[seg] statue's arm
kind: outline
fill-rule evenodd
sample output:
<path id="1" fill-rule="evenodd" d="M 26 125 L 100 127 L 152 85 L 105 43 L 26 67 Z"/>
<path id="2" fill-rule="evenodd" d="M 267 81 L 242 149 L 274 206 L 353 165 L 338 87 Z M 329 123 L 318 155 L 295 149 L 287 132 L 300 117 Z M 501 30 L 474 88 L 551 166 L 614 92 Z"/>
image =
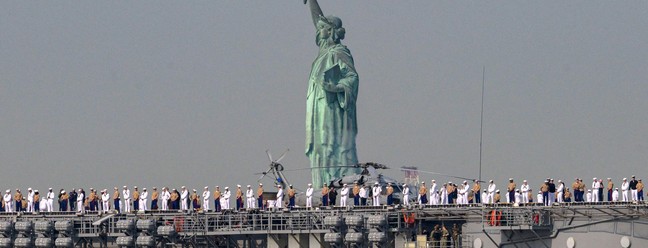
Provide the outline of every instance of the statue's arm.
<path id="1" fill-rule="evenodd" d="M 317 23 L 319 19 L 320 16 L 323 16 L 323 13 L 317 1 L 318 0 L 313 0 L 307 1 L 309 0 L 304 0 L 304 4 L 306 4 L 308 2 L 311 13 L 313 23 L 317 28 Z"/>

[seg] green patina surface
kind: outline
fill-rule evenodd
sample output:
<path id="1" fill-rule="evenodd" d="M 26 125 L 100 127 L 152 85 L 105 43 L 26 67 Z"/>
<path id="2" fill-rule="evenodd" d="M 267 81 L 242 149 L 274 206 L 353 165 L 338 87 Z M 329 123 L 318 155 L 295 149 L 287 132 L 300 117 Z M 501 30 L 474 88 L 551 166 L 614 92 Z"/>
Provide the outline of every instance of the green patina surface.
<path id="1" fill-rule="evenodd" d="M 355 140 L 358 131 L 356 117 L 356 101 L 358 94 L 358 85 L 359 81 L 352 56 L 348 48 L 339 42 L 344 39 L 345 31 L 339 18 L 332 16 L 324 17 L 316 1 L 310 0 L 310 8 L 316 30 L 316 43 L 319 48 L 318 56 L 313 62 L 309 80 L 307 95 L 306 128 L 306 143 L 305 154 L 310 160 L 312 171 L 312 183 L 317 187 L 321 187 L 323 183 L 328 183 L 331 179 L 360 172 L 357 168 L 349 167 L 358 163 Z"/>

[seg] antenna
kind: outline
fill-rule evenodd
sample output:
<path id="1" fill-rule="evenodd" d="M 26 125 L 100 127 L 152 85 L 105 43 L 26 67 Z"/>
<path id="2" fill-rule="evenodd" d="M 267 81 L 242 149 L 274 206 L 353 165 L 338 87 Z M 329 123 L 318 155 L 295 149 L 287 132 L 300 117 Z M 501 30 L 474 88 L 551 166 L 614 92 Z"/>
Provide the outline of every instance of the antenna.
<path id="1" fill-rule="evenodd" d="M 483 122 L 484 102 L 484 96 L 485 76 L 485 66 L 483 66 L 482 82 L 481 99 L 481 107 L 480 128 L 480 133 L 479 162 L 479 178 L 478 178 L 481 183 L 482 180 L 482 156 L 483 126 Z"/>

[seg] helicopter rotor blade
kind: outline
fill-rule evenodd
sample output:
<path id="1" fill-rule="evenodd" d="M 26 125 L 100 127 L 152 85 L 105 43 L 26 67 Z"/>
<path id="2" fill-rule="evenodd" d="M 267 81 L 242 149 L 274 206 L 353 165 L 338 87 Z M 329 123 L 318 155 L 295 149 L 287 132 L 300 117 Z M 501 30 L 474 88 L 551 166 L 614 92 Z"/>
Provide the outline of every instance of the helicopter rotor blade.
<path id="1" fill-rule="evenodd" d="M 321 166 L 317 167 L 303 168 L 292 169 L 284 170 L 282 171 L 295 171 L 308 170 L 319 169 L 336 168 L 358 168 L 358 167 L 354 165 L 352 166 Z"/>
<path id="2" fill-rule="evenodd" d="M 272 156 L 268 148 L 266 151 L 266 153 L 270 162 L 273 162 Z"/>
<path id="3" fill-rule="evenodd" d="M 280 161 L 284 158 L 288 151 L 289 153 L 290 149 L 287 149 L 287 150 L 280 155 L 280 157 L 274 162 L 278 162 Z"/>
<path id="4" fill-rule="evenodd" d="M 257 182 L 264 178 L 269 172 L 270 174 L 270 171 L 274 168 L 269 168 L 271 169 L 267 169 L 269 170 L 260 174 L 262 174 L 257 181 Z"/>
<path id="5" fill-rule="evenodd" d="M 449 177 L 466 180 L 471 180 L 469 181 L 477 180 L 473 178 L 471 178 L 458 176 L 447 174 L 435 172 L 420 170 L 413 169 L 401 168 L 401 170 L 406 171 L 412 171 L 424 173 L 429 174 L 444 176 Z"/>

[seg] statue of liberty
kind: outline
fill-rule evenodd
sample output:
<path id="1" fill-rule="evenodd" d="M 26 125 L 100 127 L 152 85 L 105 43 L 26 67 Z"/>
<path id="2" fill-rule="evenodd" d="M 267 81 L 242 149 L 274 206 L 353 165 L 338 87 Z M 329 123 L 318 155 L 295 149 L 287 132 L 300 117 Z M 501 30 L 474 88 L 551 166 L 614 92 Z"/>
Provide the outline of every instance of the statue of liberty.
<path id="1" fill-rule="evenodd" d="M 310 160 L 312 171 L 312 182 L 315 187 L 320 187 L 324 184 L 328 184 L 331 179 L 353 174 L 359 173 L 359 168 L 352 167 L 358 163 L 355 140 L 357 134 L 356 103 L 359 82 L 352 55 L 347 47 L 341 44 L 346 34 L 340 18 L 333 16 L 324 16 L 317 0 L 305 0 L 304 3 L 309 3 L 313 23 L 316 29 L 316 44 L 319 48 L 318 56 L 313 62 L 309 80 L 307 95 L 306 126 L 306 143 L 305 154 Z"/>

